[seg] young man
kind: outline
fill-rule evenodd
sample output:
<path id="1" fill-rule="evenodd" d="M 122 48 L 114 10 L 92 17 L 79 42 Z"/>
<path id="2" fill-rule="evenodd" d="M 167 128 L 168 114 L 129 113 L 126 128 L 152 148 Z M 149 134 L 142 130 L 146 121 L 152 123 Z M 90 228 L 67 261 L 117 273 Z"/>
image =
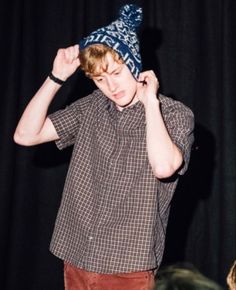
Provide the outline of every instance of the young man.
<path id="1" fill-rule="evenodd" d="M 153 71 L 141 72 L 141 61 L 136 30 L 140 24 L 142 16 L 142 9 L 133 5 L 125 5 L 120 11 L 119 18 L 107 26 L 94 31 L 77 45 L 59 50 L 54 61 L 52 72 L 27 106 L 17 127 L 14 138 L 17 143 L 28 146 L 55 140 L 59 150 L 74 144 L 73 152 L 50 248 L 55 255 L 64 260 L 65 285 L 66 289 L 146 289 L 151 289 L 154 280 L 153 271 L 159 267 L 162 259 L 170 202 L 177 184 L 178 176 L 183 174 L 187 169 L 193 137 L 193 114 L 188 108 L 179 102 L 158 94 L 158 81 Z M 47 116 L 48 107 L 62 84 L 80 66 L 99 88 L 90 95 L 77 101 L 66 108 Z"/>

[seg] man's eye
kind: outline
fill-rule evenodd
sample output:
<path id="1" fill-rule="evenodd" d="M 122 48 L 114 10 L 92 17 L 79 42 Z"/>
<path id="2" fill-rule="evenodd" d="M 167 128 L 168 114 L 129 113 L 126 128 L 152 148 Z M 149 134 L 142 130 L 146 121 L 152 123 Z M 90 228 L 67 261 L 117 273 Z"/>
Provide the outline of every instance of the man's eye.
<path id="1" fill-rule="evenodd" d="M 119 71 L 115 71 L 115 73 L 113 74 L 118 75 L 120 74 L 120 69 Z"/>

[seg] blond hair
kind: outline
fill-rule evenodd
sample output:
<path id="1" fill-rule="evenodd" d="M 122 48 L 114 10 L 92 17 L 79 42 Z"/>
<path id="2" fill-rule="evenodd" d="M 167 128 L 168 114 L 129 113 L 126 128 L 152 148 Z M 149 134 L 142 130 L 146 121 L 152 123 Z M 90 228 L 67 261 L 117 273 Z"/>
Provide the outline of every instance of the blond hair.
<path id="1" fill-rule="evenodd" d="M 93 44 L 80 51 L 79 57 L 80 61 L 80 67 L 85 73 L 88 77 L 92 77 L 101 74 L 102 72 L 106 72 L 108 67 L 107 54 L 111 54 L 111 55 L 115 61 L 119 63 L 123 63 L 123 61 L 119 54 L 116 52 L 111 48 L 105 45 L 101 44 Z"/>

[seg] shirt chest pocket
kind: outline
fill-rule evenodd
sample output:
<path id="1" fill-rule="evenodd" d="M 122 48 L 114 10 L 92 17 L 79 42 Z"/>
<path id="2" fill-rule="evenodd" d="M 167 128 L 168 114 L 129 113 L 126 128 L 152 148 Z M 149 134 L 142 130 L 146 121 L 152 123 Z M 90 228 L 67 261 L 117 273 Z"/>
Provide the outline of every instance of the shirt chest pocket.
<path id="1" fill-rule="evenodd" d="M 130 185 L 137 180 L 142 173 L 147 170 L 148 162 L 148 158 L 146 146 L 146 140 L 145 127 L 141 127 L 130 130 L 117 130 L 113 127 L 107 126 L 103 126 L 102 131 L 99 125 L 100 130 L 96 130 L 96 154 L 97 156 L 96 161 L 97 175 L 99 175 L 103 182 L 109 182 L 113 181 L 116 183 Z"/>
<path id="2" fill-rule="evenodd" d="M 139 177 L 141 173 L 142 174 L 143 170 L 146 170 L 146 167 L 148 163 L 148 158 L 146 146 L 146 140 L 145 136 L 141 136 L 134 138 L 130 140 L 128 140 L 127 144 L 122 148 L 122 152 L 120 160 L 121 163 L 124 171 L 126 175 L 131 177 L 135 179 Z"/>

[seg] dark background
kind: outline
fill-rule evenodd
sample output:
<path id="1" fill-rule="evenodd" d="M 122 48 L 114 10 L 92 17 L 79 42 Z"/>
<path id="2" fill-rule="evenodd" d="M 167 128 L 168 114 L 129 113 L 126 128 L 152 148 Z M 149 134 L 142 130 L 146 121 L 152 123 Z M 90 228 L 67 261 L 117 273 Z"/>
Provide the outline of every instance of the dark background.
<path id="1" fill-rule="evenodd" d="M 181 179 L 173 201 L 167 236 L 166 249 L 163 264 L 185 261 L 192 263 L 203 273 L 224 286 L 226 275 L 236 255 L 236 140 L 235 136 L 236 106 L 236 0 L 144 0 L 128 2 L 143 5 L 144 19 L 140 35 L 144 69 L 153 69 L 157 74 L 161 84 L 160 92 L 183 102 L 193 110 L 196 118 L 196 138 L 188 173 Z M 71 149 L 60 152 L 53 143 L 32 147 L 22 147 L 14 144 L 12 137 L 17 123 L 26 105 L 51 70 L 53 60 L 58 48 L 69 46 L 78 42 L 81 37 L 100 27 L 108 24 L 116 18 L 118 8 L 128 1 L 62 0 L 8 0 L 0 3 L 1 57 L 0 156 L 0 229 L 1 233 L 0 246 L 0 289 L 58 290 L 63 289 L 62 262 L 51 254 L 48 249 L 70 156 Z M 78 71 L 64 85 L 50 108 L 50 112 L 60 108 L 91 91 L 94 86 Z"/>

